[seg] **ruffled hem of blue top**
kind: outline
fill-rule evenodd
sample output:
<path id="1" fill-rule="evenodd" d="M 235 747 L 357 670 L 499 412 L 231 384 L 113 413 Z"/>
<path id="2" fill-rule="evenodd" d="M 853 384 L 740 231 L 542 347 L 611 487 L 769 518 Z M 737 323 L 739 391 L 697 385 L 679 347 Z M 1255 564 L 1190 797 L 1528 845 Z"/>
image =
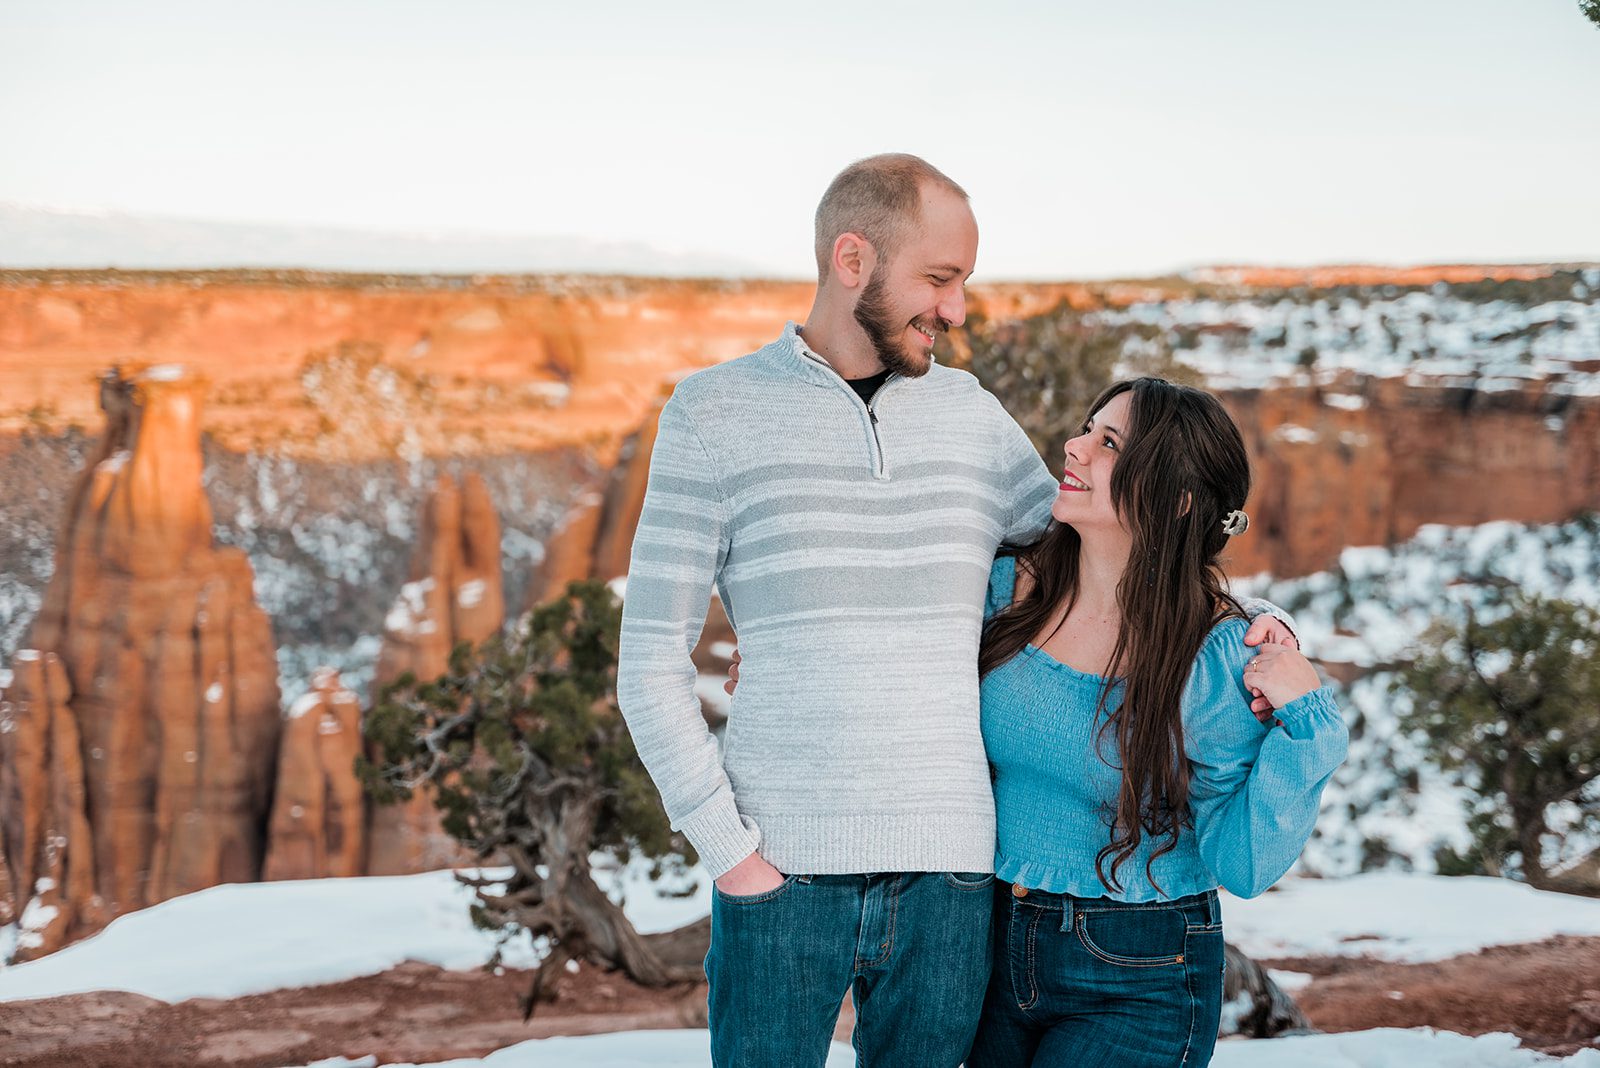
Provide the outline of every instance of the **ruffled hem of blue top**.
<path id="1" fill-rule="evenodd" d="M 1217 888 L 1221 884 L 1215 879 L 1176 878 L 1163 881 L 1160 892 L 1149 883 L 1138 858 L 1132 858 L 1123 868 L 1123 889 L 1114 892 L 1105 887 L 1094 874 L 1093 857 L 1085 864 L 1089 873 L 1087 881 L 1076 871 L 1069 873 L 1058 868 L 996 854 L 996 879 L 1001 881 L 1020 885 L 1026 888 L 1088 899 L 1106 898 L 1126 903 L 1141 903 L 1173 900 Z M 1137 867 L 1136 873 L 1127 869 Z"/>

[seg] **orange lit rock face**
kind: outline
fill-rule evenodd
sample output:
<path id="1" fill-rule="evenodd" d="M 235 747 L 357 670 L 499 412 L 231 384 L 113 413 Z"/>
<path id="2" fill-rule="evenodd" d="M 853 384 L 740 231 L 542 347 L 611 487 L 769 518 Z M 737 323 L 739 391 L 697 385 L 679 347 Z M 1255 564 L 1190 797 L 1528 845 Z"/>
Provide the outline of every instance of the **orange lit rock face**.
<path id="1" fill-rule="evenodd" d="M 279 725 L 275 656 L 269 621 L 253 601 L 253 572 L 243 552 L 211 544 L 210 511 L 200 483 L 199 403 L 205 383 L 172 367 L 130 376 L 111 371 L 101 383 L 107 431 L 72 493 L 52 579 L 27 645 L 59 657 L 69 689 L 67 708 L 79 735 L 92 841 L 69 841 L 73 853 L 92 845 L 94 878 L 108 917 L 208 885 L 258 878 Z M 23 777 L 40 773 L 41 764 L 16 762 L 12 774 Z"/>
<path id="2" fill-rule="evenodd" d="M 446 671 L 450 652 L 458 642 L 478 643 L 498 631 L 505 619 L 501 565 L 501 527 L 482 477 L 471 472 L 459 486 L 451 476 L 441 476 L 426 507 L 408 581 L 387 618 L 375 681 L 379 687 L 408 671 L 423 681 L 435 678 Z"/>
<path id="3" fill-rule="evenodd" d="M 202 430 L 230 449 L 353 461 L 396 455 L 468 455 L 576 444 L 596 447 L 603 456 L 646 418 L 663 380 L 752 351 L 776 337 L 786 319 L 803 320 L 815 289 L 811 283 L 543 277 L 423 280 L 258 272 L 247 280 L 230 274 L 7 272 L 0 276 L 0 432 L 96 424 L 91 385 L 109 358 L 182 363 L 208 379 Z M 1160 296 L 1148 287 L 1073 283 L 997 283 L 971 289 L 968 310 L 993 317 L 1038 314 L 1065 300 L 1080 308 Z"/>
<path id="4" fill-rule="evenodd" d="M 1252 527 L 1229 551 L 1228 571 L 1239 576 L 1267 570 L 1286 577 L 1332 567 L 1345 545 L 1388 545 L 1410 537 L 1425 523 L 1466 525 L 1504 519 L 1533 523 L 1560 522 L 1583 510 L 1600 507 L 1600 398 L 1572 397 L 1554 430 L 1548 423 L 1549 399 L 1536 390 L 1471 396 L 1460 390 L 1409 386 L 1398 379 L 1370 380 L 1361 393 L 1365 406 L 1353 410 L 1330 405 L 1320 392 L 1300 388 L 1224 393 L 1224 402 L 1240 426 L 1251 454 L 1256 486 L 1248 506 Z"/>
<path id="5" fill-rule="evenodd" d="M 319 278 L 284 273 L 251 283 L 222 276 L 155 274 L 133 277 L 13 273 L 0 281 L 0 430 L 96 423 L 88 386 L 110 358 L 184 363 L 211 381 L 202 428 L 228 448 L 358 460 L 407 452 L 438 456 L 533 450 L 560 444 L 614 442 L 638 424 L 663 378 L 751 351 L 775 336 L 787 318 L 803 318 L 813 290 L 809 284 L 579 278 L 447 280 Z"/>
<path id="6" fill-rule="evenodd" d="M 528 606 L 537 605 L 559 594 L 570 582 L 593 577 L 595 570 L 594 559 L 604 513 L 604 502 L 599 494 L 590 494 L 579 502 L 566 516 L 561 525 L 543 545 L 545 555 L 531 575 L 527 598 Z"/>
<path id="7" fill-rule="evenodd" d="M 606 491 L 603 514 L 597 531 L 592 564 L 593 576 L 607 581 L 628 574 L 633 539 L 641 514 L 660 414 L 672 390 L 668 387 L 660 392 L 639 427 L 622 443 L 618 462 Z"/>
<path id="8" fill-rule="evenodd" d="M 27 649 L 17 655 L 14 681 L 0 701 L 0 925 L 20 923 L 17 962 L 41 957 L 105 922 L 104 903 L 97 893 L 92 837 L 88 825 L 85 782 L 76 720 L 67 704 L 71 689 L 59 657 Z"/>
<path id="9" fill-rule="evenodd" d="M 422 681 L 437 678 L 447 670 L 450 651 L 460 642 L 478 644 L 498 631 L 504 621 L 499 522 L 482 479 L 472 472 L 460 486 L 448 476 L 441 478 L 426 508 L 409 578 L 388 617 L 373 692 L 407 672 Z M 442 830 L 431 791 L 419 791 L 406 803 L 374 807 L 370 818 L 367 874 L 401 874 L 470 861 L 465 851 Z"/>
<path id="10" fill-rule="evenodd" d="M 337 673 L 326 669 L 314 675 L 311 691 L 291 705 L 284 722 L 263 880 L 353 877 L 364 873 L 366 822 L 363 791 L 351 768 L 361 749 L 361 707 L 356 694 L 344 688 Z"/>

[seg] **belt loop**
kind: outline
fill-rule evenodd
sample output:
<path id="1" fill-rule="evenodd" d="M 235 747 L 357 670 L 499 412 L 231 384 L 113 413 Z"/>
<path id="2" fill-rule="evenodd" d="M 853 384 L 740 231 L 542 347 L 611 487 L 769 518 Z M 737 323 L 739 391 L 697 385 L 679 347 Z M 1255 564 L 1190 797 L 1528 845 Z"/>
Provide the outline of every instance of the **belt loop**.
<path id="1" fill-rule="evenodd" d="M 1061 898 L 1062 902 L 1062 918 L 1060 931 L 1069 934 L 1073 927 L 1074 919 L 1074 899 L 1071 895 L 1063 894 Z"/>
<path id="2" fill-rule="evenodd" d="M 1213 889 L 1207 892 L 1206 899 L 1207 925 L 1214 926 L 1221 922 L 1219 894 Z"/>

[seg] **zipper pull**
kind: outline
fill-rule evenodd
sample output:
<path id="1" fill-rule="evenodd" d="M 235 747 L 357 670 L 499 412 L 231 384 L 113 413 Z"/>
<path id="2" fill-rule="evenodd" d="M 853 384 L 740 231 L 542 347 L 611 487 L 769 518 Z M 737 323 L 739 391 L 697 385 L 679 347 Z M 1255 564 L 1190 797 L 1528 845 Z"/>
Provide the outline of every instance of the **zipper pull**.
<path id="1" fill-rule="evenodd" d="M 870 421 L 875 427 L 878 423 L 878 419 L 874 410 L 870 405 L 868 408 Z"/>

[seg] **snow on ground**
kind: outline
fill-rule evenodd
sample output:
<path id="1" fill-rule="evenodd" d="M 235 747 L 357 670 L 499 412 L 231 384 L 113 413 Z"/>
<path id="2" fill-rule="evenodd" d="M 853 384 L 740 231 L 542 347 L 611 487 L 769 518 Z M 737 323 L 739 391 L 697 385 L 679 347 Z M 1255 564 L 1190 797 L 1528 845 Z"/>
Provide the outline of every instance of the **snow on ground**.
<path id="1" fill-rule="evenodd" d="M 1437 850 L 1446 845 L 1461 853 L 1467 845 L 1468 804 L 1474 795 L 1431 761 L 1419 741 L 1400 729 L 1399 719 L 1409 705 L 1409 695 L 1392 691 L 1395 662 L 1405 659 L 1419 636 L 1432 624 L 1468 607 L 1490 619 L 1505 586 L 1600 607 L 1600 521 L 1592 515 L 1566 523 L 1545 525 L 1493 522 L 1471 527 L 1423 526 L 1412 539 L 1395 546 L 1346 548 L 1334 569 L 1285 581 L 1262 575 L 1233 582 L 1234 593 L 1268 598 L 1290 610 L 1309 655 L 1325 663 L 1343 663 L 1367 674 L 1350 685 L 1334 684 L 1352 732 L 1350 756 L 1327 787 L 1316 831 L 1302 859 L 1300 870 L 1325 876 L 1385 868 L 1433 872 Z M 1547 840 L 1546 864 L 1556 868 L 1599 844 L 1580 832 Z"/>
<path id="2" fill-rule="evenodd" d="M 1600 1068 L 1600 1051 L 1587 1050 L 1566 1058 L 1554 1058 L 1520 1048 L 1514 1035 L 1499 1033 L 1473 1037 L 1423 1028 L 1413 1029 L 1384 1028 L 1350 1033 L 1290 1037 L 1267 1040 L 1242 1040 L 1219 1042 L 1212 1068 L 1277 1068 L 1291 1064 L 1298 1068 L 1520 1068 L 1539 1065 L 1562 1065 L 1568 1068 Z"/>
<path id="3" fill-rule="evenodd" d="M 1310 973 L 1281 969 L 1268 969 L 1269 978 L 1283 991 L 1293 996 L 1297 992 L 1306 988 L 1314 981 L 1315 976 Z"/>
<path id="4" fill-rule="evenodd" d="M 229 884 L 186 895 L 119 918 L 100 933 L 39 960 L 0 969 L 0 1000 L 48 997 L 94 990 L 127 990 L 173 1003 L 193 997 L 234 998 L 278 989 L 331 983 L 382 972 L 408 959 L 461 971 L 481 966 L 493 956 L 495 935 L 472 927 L 468 912 L 472 891 L 456 882 L 449 870 L 406 876 Z M 648 883 L 645 864 L 639 861 L 620 871 L 608 858 L 597 858 L 596 879 L 615 896 L 624 895 L 626 913 L 642 933 L 672 929 L 710 912 L 710 882 L 702 874 L 688 896 L 664 896 Z M 524 934 L 506 944 L 502 963 L 512 967 L 530 967 L 537 961 L 536 950 Z M 672 891 L 688 889 L 683 880 L 667 879 L 660 888 Z M 8 928 L 0 929 L 0 948 L 6 944 Z"/>
<path id="5" fill-rule="evenodd" d="M 1561 1060 L 1520 1048 L 1512 1034 L 1492 1034 L 1474 1037 L 1428 1029 L 1387 1029 L 1275 1039 L 1225 1041 L 1218 1044 L 1212 1068 L 1275 1068 L 1288 1063 L 1300 1068 L 1528 1068 L 1545 1065 L 1561 1065 L 1565 1068 L 1600 1068 L 1600 1051 L 1587 1050 Z M 708 1033 L 702 1030 L 646 1031 L 528 1041 L 496 1051 L 481 1059 L 458 1059 L 426 1065 L 386 1065 L 382 1068 L 666 1068 L 709 1068 Z M 305 1068 L 379 1068 L 375 1057 L 352 1059 L 338 1057 L 315 1062 Z M 830 1049 L 827 1068 L 849 1068 L 856 1063 L 851 1047 L 835 1041 Z"/>
<path id="6" fill-rule="evenodd" d="M 1340 879 L 1288 879 L 1258 898 L 1246 900 L 1224 894 L 1223 911 L 1228 940 L 1253 958 L 1312 956 L 1367 957 L 1406 963 L 1437 961 L 1490 946 L 1540 941 L 1562 934 L 1600 937 L 1600 900 L 1535 890 L 1522 883 L 1487 877 L 1447 877 L 1375 871 Z"/>
<path id="7" fill-rule="evenodd" d="M 1482 285 L 1439 283 L 1423 290 L 1374 285 L 1305 292 L 1262 292 L 1229 299 L 1187 297 L 1095 312 L 1091 320 L 1112 327 L 1132 322 L 1157 327 L 1166 333 L 1180 360 L 1203 373 L 1210 387 L 1267 388 L 1276 383 L 1304 381 L 1308 364 L 1319 381 L 1328 385 L 1344 374 L 1396 377 L 1495 392 L 1542 382 L 1551 394 L 1600 395 L 1600 375 L 1592 362 L 1600 346 L 1600 268 L 1563 273 L 1537 285 L 1499 284 L 1494 299 L 1483 299 Z"/>
<path id="8" fill-rule="evenodd" d="M 119 918 L 102 933 L 37 961 L 0 969 L 0 1000 L 45 997 L 92 990 L 128 990 L 171 1002 L 194 997 L 233 998 L 277 989 L 335 982 L 384 971 L 407 959 L 460 970 L 482 966 L 492 955 L 495 937 L 472 927 L 467 915 L 470 891 L 442 871 L 418 875 L 226 885 L 195 893 Z M 1541 892 L 1510 880 L 1371 873 L 1343 879 L 1290 879 L 1256 900 L 1228 899 L 1224 907 L 1229 939 L 1253 957 L 1364 956 L 1407 962 L 1436 960 L 1494 945 L 1542 940 L 1560 934 L 1600 936 L 1600 900 Z M 597 855 L 597 879 L 615 894 L 624 894 L 626 912 L 642 932 L 669 930 L 709 913 L 710 882 L 698 868 L 651 886 L 642 860 L 624 869 Z M 507 944 L 504 964 L 527 968 L 537 960 L 534 947 L 523 936 Z"/>
<path id="9" fill-rule="evenodd" d="M 709 1033 L 703 1030 L 660 1030 L 627 1032 L 606 1035 L 556 1038 L 528 1041 L 496 1051 L 481 1059 L 464 1058 L 430 1063 L 425 1066 L 410 1064 L 385 1065 L 385 1068 L 571 1068 L 631 1068 L 648 1065 L 654 1068 L 710 1068 Z M 854 1052 L 848 1044 L 833 1042 L 826 1062 L 827 1068 L 852 1068 L 856 1062 Z"/>

